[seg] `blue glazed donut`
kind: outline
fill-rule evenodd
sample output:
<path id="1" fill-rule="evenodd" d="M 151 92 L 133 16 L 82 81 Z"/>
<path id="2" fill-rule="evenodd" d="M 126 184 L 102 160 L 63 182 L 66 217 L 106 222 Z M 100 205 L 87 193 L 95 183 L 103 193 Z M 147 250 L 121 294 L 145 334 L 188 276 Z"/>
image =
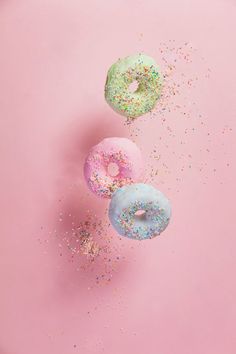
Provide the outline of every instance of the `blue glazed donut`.
<path id="1" fill-rule="evenodd" d="M 167 226 L 169 222 L 171 214 L 171 208 L 169 200 L 158 190 L 153 187 L 153 186 L 141 183 L 136 183 L 138 184 L 126 185 L 116 191 L 112 196 L 109 208 L 109 218 L 113 226 L 120 235 L 130 238 L 139 240 L 150 239 L 160 234 Z"/>

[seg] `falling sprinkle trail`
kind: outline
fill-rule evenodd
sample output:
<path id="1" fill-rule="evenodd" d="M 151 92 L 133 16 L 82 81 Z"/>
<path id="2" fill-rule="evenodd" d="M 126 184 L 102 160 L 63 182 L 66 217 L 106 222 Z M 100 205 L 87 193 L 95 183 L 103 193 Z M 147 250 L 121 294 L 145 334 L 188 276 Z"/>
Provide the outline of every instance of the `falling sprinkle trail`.
<path id="1" fill-rule="evenodd" d="M 86 214 L 81 221 L 75 223 L 76 216 L 72 214 L 59 213 L 59 223 L 63 223 L 65 220 L 66 230 L 62 231 L 59 227 L 55 232 L 51 232 L 58 246 L 60 256 L 65 257 L 70 265 L 79 272 L 88 272 L 90 275 L 93 274 L 91 281 L 91 288 L 95 285 L 109 284 L 119 269 L 121 265 L 125 260 L 124 251 L 123 253 L 124 242 L 116 235 L 112 235 L 110 224 L 107 218 L 107 210 L 101 215 L 99 217 L 91 211 L 88 210 Z M 70 222 L 68 225 L 68 218 Z"/>
<path id="2" fill-rule="evenodd" d="M 187 177 L 193 175 L 196 170 L 200 172 L 199 176 L 203 184 L 207 183 L 210 174 L 218 175 L 216 166 L 217 160 L 217 148 L 220 140 L 223 147 L 222 135 L 231 133 L 231 127 L 223 128 L 221 134 L 218 130 L 212 131 L 208 126 L 208 118 L 203 113 L 199 111 L 199 93 L 206 87 L 211 76 L 211 70 L 207 65 L 206 61 L 190 43 L 186 42 L 180 45 L 173 40 L 171 40 L 166 43 L 161 43 L 156 57 L 160 59 L 159 63 L 164 77 L 164 82 L 161 96 L 154 110 L 149 113 L 130 122 L 127 126 L 131 139 L 139 145 L 145 144 L 145 153 L 146 171 L 144 181 L 158 186 L 164 184 L 166 190 L 179 193 L 184 182 Z M 227 159 L 229 152 L 225 151 L 224 153 Z M 153 135 L 149 134 L 152 130 Z"/>

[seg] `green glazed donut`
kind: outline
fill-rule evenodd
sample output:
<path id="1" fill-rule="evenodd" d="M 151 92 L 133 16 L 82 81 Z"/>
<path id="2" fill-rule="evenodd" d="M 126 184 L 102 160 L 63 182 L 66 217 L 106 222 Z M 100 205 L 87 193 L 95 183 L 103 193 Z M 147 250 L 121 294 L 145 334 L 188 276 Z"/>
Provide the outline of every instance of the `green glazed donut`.
<path id="1" fill-rule="evenodd" d="M 119 60 L 111 66 L 108 72 L 105 87 L 105 98 L 109 105 L 117 112 L 129 118 L 136 118 L 152 110 L 160 96 L 162 81 L 160 71 L 154 60 L 150 57 L 144 54 L 137 54 Z M 133 92 L 129 89 L 130 84 L 136 81 L 138 85 L 137 89 Z"/>

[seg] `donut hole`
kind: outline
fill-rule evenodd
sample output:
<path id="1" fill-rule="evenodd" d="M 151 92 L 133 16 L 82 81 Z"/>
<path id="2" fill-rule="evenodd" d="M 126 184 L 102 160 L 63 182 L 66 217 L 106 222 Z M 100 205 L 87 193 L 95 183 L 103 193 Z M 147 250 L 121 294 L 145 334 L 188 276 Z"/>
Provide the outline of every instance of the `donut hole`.
<path id="1" fill-rule="evenodd" d="M 108 174 L 112 177 L 116 177 L 119 173 L 120 172 L 119 169 L 119 165 L 118 167 L 117 163 L 111 162 L 108 165 L 107 170 Z"/>
<path id="2" fill-rule="evenodd" d="M 139 84 L 137 80 L 134 80 L 133 83 L 132 81 L 128 87 L 128 90 L 132 93 L 134 93 L 138 90 Z"/>
<path id="3" fill-rule="evenodd" d="M 146 210 L 140 209 L 141 210 L 137 210 L 135 213 L 135 217 L 141 219 L 143 219 L 144 218 L 146 214 Z"/>

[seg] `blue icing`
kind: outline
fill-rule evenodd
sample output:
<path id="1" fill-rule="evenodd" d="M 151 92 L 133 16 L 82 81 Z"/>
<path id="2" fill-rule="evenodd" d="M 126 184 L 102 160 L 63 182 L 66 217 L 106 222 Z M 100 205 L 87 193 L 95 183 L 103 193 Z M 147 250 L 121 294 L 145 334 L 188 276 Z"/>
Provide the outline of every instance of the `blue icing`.
<path id="1" fill-rule="evenodd" d="M 168 225 L 171 214 L 171 208 L 170 203 L 163 193 L 153 187 L 153 186 L 141 183 L 136 184 L 127 185 L 117 190 L 112 197 L 109 208 L 109 217 L 112 225 L 120 235 L 134 239 L 142 240 L 152 238 L 160 234 Z M 137 216 L 136 213 L 136 212 L 140 210 L 146 211 L 142 216 Z"/>

